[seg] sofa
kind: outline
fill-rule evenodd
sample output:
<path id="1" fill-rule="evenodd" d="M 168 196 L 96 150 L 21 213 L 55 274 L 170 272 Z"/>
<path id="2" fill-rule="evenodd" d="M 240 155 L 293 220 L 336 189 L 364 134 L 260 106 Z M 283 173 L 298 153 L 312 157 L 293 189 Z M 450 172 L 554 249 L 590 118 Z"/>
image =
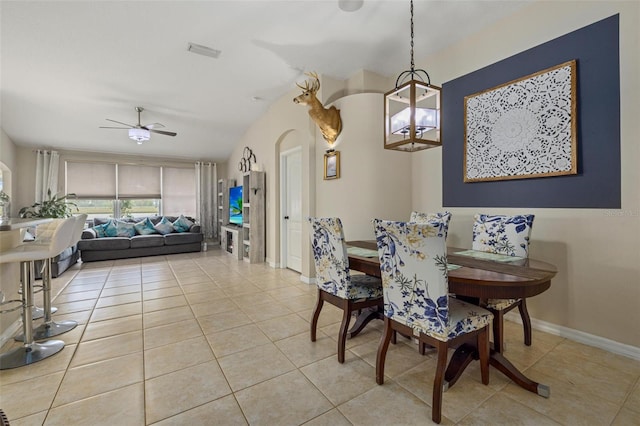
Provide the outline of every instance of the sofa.
<path id="1" fill-rule="evenodd" d="M 80 257 L 80 253 L 77 248 L 77 244 L 66 249 L 61 253 L 52 259 L 51 268 L 51 274 L 52 278 L 56 278 L 78 261 Z M 37 281 L 43 277 L 41 272 L 43 265 L 43 261 L 39 260 L 34 262 L 35 275 L 34 277 Z"/>
<path id="2" fill-rule="evenodd" d="M 121 259 L 148 256 L 195 252 L 201 251 L 203 236 L 200 226 L 194 218 L 182 216 L 177 217 L 173 216 L 160 216 L 116 219 L 108 218 L 94 218 L 89 227 L 83 231 L 81 238 L 77 245 L 83 262 Z"/>

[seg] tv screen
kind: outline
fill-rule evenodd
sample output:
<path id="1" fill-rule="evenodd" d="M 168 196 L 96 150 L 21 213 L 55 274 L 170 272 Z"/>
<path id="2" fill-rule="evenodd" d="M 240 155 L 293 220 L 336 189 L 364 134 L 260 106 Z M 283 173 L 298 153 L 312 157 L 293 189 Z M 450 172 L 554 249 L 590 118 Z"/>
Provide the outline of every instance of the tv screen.
<path id="1" fill-rule="evenodd" d="M 242 225 L 243 220 L 242 213 L 243 199 L 242 194 L 243 186 L 237 186 L 229 188 L 229 221 L 231 224 Z"/>

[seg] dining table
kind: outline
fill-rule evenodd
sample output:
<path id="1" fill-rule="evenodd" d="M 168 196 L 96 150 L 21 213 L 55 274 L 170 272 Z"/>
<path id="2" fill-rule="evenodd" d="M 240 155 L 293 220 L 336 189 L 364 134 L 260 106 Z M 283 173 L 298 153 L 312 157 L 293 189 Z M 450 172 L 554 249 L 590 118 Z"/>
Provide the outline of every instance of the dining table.
<path id="1" fill-rule="evenodd" d="M 483 300 L 492 299 L 513 299 L 533 297 L 550 288 L 551 280 L 557 273 L 557 268 L 550 263 L 530 258 L 515 257 L 476 251 L 463 248 L 447 247 L 448 278 L 449 292 L 468 301 L 478 303 Z M 502 347 L 503 342 L 493 342 L 490 354 L 490 364 L 522 388 L 547 398 L 551 395 L 549 386 L 534 381 L 528 378 L 505 357 L 504 353 L 498 352 L 494 348 Z M 376 241 L 347 241 L 349 268 L 372 276 L 381 277 Z M 450 387 L 454 385 L 470 362 L 478 358 L 477 349 L 472 342 L 465 342 L 456 349 L 450 361 L 445 374 L 446 386 Z M 358 318 L 351 330 L 357 334 L 367 322 L 381 314 L 377 312 L 371 312 Z"/>

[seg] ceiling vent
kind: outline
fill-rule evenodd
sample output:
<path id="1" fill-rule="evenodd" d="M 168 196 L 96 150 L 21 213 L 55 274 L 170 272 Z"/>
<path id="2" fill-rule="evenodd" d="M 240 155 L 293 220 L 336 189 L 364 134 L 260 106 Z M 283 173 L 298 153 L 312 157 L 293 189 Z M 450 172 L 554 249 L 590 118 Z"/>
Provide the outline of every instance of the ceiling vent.
<path id="1" fill-rule="evenodd" d="M 220 50 L 213 49 L 209 47 L 189 42 L 187 50 L 190 52 L 214 58 L 218 58 L 221 53 Z"/>

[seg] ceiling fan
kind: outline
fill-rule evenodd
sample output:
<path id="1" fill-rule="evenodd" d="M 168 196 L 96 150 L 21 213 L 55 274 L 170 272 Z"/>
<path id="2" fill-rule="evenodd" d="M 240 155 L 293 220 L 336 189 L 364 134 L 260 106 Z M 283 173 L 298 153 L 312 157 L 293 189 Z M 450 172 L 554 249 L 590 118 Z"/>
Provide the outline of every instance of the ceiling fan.
<path id="1" fill-rule="evenodd" d="M 166 131 L 157 130 L 158 127 L 163 127 L 165 126 L 159 123 L 154 123 L 146 125 L 141 125 L 140 116 L 141 112 L 145 109 L 142 107 L 134 107 L 138 114 L 138 121 L 136 125 L 132 125 L 114 120 L 110 119 L 105 120 L 123 125 L 128 127 L 110 127 L 100 126 L 100 128 L 113 129 L 128 129 L 129 138 L 136 141 L 139 145 L 150 139 L 150 133 L 155 133 L 170 136 L 176 136 L 178 133 Z"/>

